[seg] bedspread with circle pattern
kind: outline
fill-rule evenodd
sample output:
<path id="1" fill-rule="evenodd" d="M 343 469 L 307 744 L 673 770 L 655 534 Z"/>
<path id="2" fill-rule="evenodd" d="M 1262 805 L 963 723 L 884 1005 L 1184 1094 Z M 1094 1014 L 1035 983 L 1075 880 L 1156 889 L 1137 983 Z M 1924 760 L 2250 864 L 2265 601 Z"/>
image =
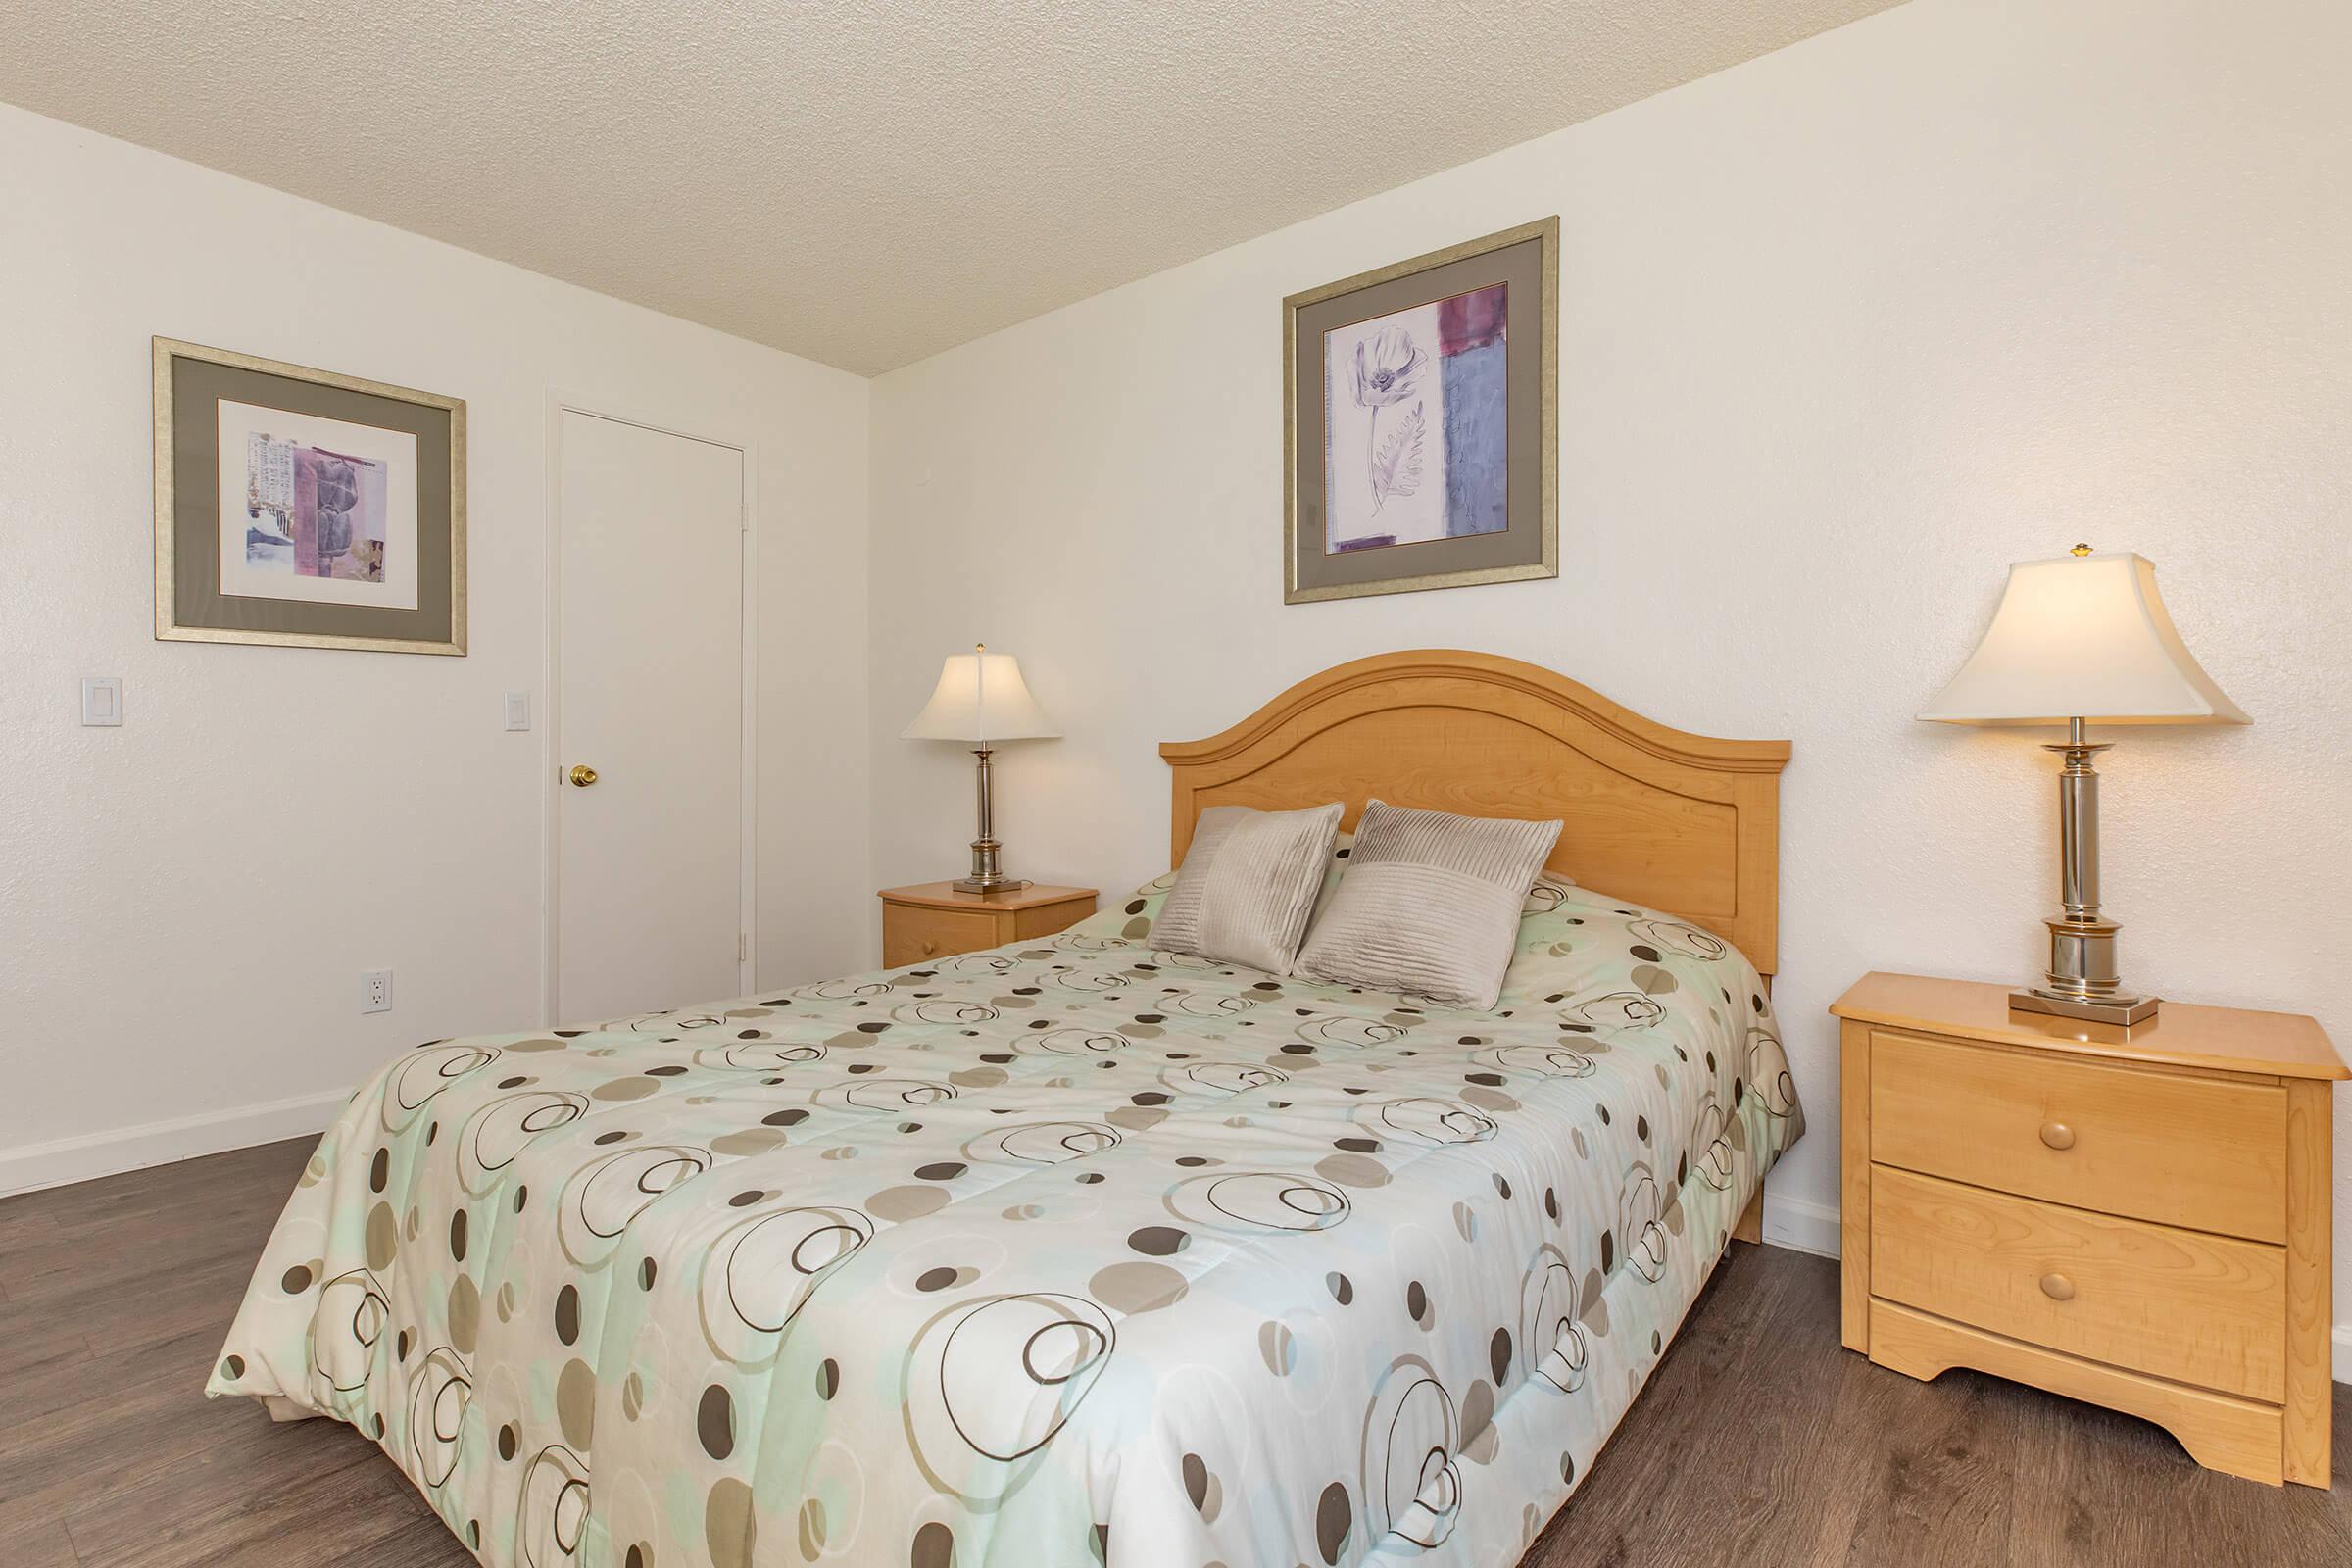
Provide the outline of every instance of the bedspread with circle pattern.
<path id="1" fill-rule="evenodd" d="M 403 1054 L 361 1089 L 323 1138 L 275 1230 L 208 1387 L 345 1420 L 375 1438 L 480 1560 L 500 1568 L 692 1568 L 830 1563 L 915 1568 L 1276 1568 L 1402 1563 L 1505 1568 L 1568 1495 L 1662 1353 L 1766 1169 L 1802 1128 L 1768 999 L 1746 959 L 1705 930 L 1547 879 L 1533 889 L 1501 1004 L 1480 1014 L 1162 953 L 1148 938 L 1166 878 L 1056 939 L 590 1027 L 432 1043 Z"/>

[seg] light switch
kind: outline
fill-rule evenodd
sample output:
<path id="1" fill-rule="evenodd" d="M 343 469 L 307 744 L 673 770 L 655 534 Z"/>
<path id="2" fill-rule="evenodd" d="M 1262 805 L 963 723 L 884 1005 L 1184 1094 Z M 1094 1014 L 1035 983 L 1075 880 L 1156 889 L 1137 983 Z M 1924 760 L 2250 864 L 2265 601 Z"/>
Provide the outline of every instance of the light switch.
<path id="1" fill-rule="evenodd" d="M 511 691 L 504 694 L 505 729 L 511 732 L 527 731 L 531 728 L 529 696 L 526 692 Z"/>
<path id="2" fill-rule="evenodd" d="M 85 726 L 120 726 L 122 722 L 122 683 L 120 677 L 83 677 L 80 684 L 81 704 L 81 724 Z"/>

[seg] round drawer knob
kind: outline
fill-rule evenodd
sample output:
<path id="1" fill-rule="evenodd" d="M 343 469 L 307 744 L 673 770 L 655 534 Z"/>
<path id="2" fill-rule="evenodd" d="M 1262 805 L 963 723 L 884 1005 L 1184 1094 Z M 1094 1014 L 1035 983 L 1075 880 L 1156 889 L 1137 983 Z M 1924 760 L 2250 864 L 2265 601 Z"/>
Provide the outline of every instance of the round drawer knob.
<path id="1" fill-rule="evenodd" d="M 2048 1148 L 2055 1151 L 2062 1151 L 2072 1148 L 2075 1142 L 2075 1134 L 2072 1128 L 2063 1122 L 2052 1121 L 2044 1124 L 2039 1131 L 2040 1140 Z"/>
<path id="2" fill-rule="evenodd" d="M 2064 1274 L 2053 1272 L 2042 1276 L 2038 1284 L 2043 1294 L 2053 1300 L 2064 1301 L 2072 1299 L 2075 1295 L 2075 1286 Z"/>
<path id="3" fill-rule="evenodd" d="M 925 940 L 921 946 L 921 954 L 926 956 L 934 955 L 938 952 L 938 944 L 936 940 Z"/>

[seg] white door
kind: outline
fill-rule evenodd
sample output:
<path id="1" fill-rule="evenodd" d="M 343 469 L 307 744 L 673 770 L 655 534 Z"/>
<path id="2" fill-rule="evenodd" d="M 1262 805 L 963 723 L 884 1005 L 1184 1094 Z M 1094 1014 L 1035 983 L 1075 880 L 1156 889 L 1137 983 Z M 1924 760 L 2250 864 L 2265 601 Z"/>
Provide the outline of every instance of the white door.
<path id="1" fill-rule="evenodd" d="M 553 970 L 556 1019 L 576 1023 L 740 995 L 745 894 L 743 646 L 745 475 L 742 450 L 565 409 L 560 416 L 556 754 L 559 768 Z"/>

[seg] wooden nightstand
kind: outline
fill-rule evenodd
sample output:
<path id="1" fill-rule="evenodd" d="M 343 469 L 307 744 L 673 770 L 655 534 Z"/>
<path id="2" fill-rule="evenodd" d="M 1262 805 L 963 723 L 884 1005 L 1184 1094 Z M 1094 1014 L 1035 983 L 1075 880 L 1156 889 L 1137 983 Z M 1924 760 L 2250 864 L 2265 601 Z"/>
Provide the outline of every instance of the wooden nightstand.
<path id="1" fill-rule="evenodd" d="M 1841 1020 L 1842 1343 L 1880 1364 L 1924 1380 L 1956 1366 L 1972 1367 L 2140 1416 L 2170 1430 L 2201 1465 L 2265 1482 L 2329 1485 L 2331 1083 L 2348 1072 L 2313 1018 L 2166 1002 L 2156 1018 L 2131 1029 L 2009 1011 L 2003 986 L 1873 972 L 1831 1007 Z"/>
<path id="2" fill-rule="evenodd" d="M 883 964 L 895 968 L 933 958 L 992 948 L 1058 933 L 1095 912 L 1097 889 L 1037 885 L 984 896 L 961 892 L 946 881 L 880 890 L 883 912 Z"/>

